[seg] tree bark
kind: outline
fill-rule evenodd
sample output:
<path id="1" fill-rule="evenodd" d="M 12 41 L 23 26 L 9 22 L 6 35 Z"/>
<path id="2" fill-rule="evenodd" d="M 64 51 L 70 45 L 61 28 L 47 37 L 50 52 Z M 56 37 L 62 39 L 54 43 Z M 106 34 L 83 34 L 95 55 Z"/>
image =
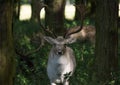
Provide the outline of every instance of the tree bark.
<path id="1" fill-rule="evenodd" d="M 45 20 L 45 25 L 49 27 L 50 29 L 54 29 L 54 32 L 59 35 L 63 35 L 64 30 L 65 32 L 64 25 L 64 16 L 65 2 L 66 4 L 65 0 L 45 0 L 45 4 L 49 5 L 48 6 L 45 10 L 46 11 Z"/>
<path id="2" fill-rule="evenodd" d="M 80 13 L 77 8 L 76 6 L 75 10 L 76 8 L 75 15 L 75 20 L 80 20 Z M 78 5 L 82 3 L 82 0 L 75 0 L 75 4 Z"/>
<path id="3" fill-rule="evenodd" d="M 31 20 L 35 20 L 33 21 L 40 23 L 40 14 L 41 6 L 42 4 L 40 3 L 42 3 L 41 0 L 32 0 L 31 5 L 32 9 L 32 13 Z"/>
<path id="4" fill-rule="evenodd" d="M 19 19 L 20 15 L 20 7 L 21 5 L 20 0 L 18 0 L 17 3 L 18 8 L 17 11 L 17 17 L 15 18 Z"/>
<path id="5" fill-rule="evenodd" d="M 118 0 L 97 0 L 96 17 L 96 45 L 95 45 L 96 47 L 95 52 L 96 56 L 95 63 L 95 79 L 94 77 L 96 84 L 94 85 L 109 85 L 107 84 L 111 82 L 110 81 L 115 79 L 117 77 L 114 74 L 118 72 L 118 55 L 117 57 L 118 49 L 118 30 L 117 25 L 118 9 Z"/>
<path id="6" fill-rule="evenodd" d="M 33 0 L 31 1 L 32 13 L 31 20 L 38 21 L 37 17 L 38 13 L 37 15 L 37 9 L 36 11 L 37 7 L 36 9 L 37 0 Z"/>
<path id="7" fill-rule="evenodd" d="M 14 6 L 13 15 L 15 19 L 19 20 L 20 13 L 20 9 L 21 3 L 20 5 L 20 0 L 14 0 Z M 17 8 L 17 9 L 16 10 L 16 8 Z"/>
<path id="8" fill-rule="evenodd" d="M 1 0 L 0 3 L 0 85 L 13 85 L 13 82 L 15 70 L 15 62 L 14 58 L 15 60 L 14 56 L 15 57 L 13 44 L 12 31 L 12 17 L 13 7 L 13 3 L 12 5 L 13 1 L 11 0 Z"/>

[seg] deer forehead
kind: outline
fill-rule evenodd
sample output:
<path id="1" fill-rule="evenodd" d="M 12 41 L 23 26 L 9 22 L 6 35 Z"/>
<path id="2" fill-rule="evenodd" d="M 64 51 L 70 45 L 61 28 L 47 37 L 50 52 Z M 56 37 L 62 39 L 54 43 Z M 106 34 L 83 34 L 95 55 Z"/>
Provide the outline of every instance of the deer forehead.
<path id="1" fill-rule="evenodd" d="M 61 36 L 59 36 L 55 39 L 58 41 L 64 41 L 64 38 Z"/>
<path id="2" fill-rule="evenodd" d="M 58 43 L 56 44 L 60 45 L 64 45 L 65 44 L 65 40 L 62 36 L 58 36 L 56 39 L 56 40 Z"/>

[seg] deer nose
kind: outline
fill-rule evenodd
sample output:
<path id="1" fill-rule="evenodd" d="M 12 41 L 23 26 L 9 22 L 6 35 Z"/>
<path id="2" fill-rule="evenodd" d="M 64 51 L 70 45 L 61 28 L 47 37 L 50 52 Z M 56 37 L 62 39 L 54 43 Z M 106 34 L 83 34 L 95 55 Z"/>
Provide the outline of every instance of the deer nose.
<path id="1" fill-rule="evenodd" d="M 61 55 L 64 53 L 62 51 L 58 51 L 58 54 Z"/>

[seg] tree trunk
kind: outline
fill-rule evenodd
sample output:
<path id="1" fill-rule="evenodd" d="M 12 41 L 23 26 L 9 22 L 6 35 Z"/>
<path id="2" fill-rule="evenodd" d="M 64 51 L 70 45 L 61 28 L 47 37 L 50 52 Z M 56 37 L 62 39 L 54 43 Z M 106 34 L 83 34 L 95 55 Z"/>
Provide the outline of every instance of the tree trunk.
<path id="1" fill-rule="evenodd" d="M 49 6 L 44 10 L 46 10 L 45 21 L 46 27 L 47 25 L 50 29 L 54 29 L 54 32 L 59 35 L 63 35 L 64 30 L 65 32 L 64 25 L 64 14 L 65 4 L 65 0 L 45 0 L 45 3 Z"/>
<path id="2" fill-rule="evenodd" d="M 118 55 L 117 57 L 118 48 L 117 50 L 118 44 L 118 32 L 117 25 L 118 9 L 118 0 L 97 0 L 96 17 L 96 46 L 95 55 L 96 53 L 95 66 L 95 77 L 94 79 L 96 80 L 96 84 L 94 85 L 109 85 L 107 84 L 111 82 L 110 81 L 115 79 L 117 77 L 113 74 L 117 73 L 118 69 Z"/>
<path id="3" fill-rule="evenodd" d="M 75 10 L 76 8 L 75 15 L 75 20 L 80 20 L 80 13 L 77 8 L 76 6 Z M 82 3 L 82 0 L 75 0 L 75 4 L 78 5 Z"/>
<path id="4" fill-rule="evenodd" d="M 15 70 L 15 62 L 14 58 L 15 60 L 14 56 L 15 57 L 13 45 L 12 30 L 12 17 L 13 7 L 11 6 L 13 6 L 12 2 L 13 4 L 12 0 L 4 0 L 0 1 L 0 85 L 13 85 L 13 82 Z"/>
<path id="5" fill-rule="evenodd" d="M 15 19 L 19 20 L 20 12 L 20 0 L 14 0 L 14 6 L 13 15 Z M 17 8 L 17 9 L 16 10 L 16 8 Z"/>
<path id="6" fill-rule="evenodd" d="M 31 5 L 32 9 L 32 13 L 31 20 L 35 20 L 34 21 L 39 23 L 40 21 L 40 14 L 41 4 L 40 0 L 32 0 Z"/>
<path id="7" fill-rule="evenodd" d="M 17 3 L 18 7 L 17 14 L 17 19 L 19 19 L 20 15 L 20 9 L 21 3 L 20 5 L 20 0 L 18 0 Z"/>
<path id="8" fill-rule="evenodd" d="M 37 21 L 37 17 L 36 10 L 36 6 L 37 0 L 32 0 L 31 3 L 32 11 L 31 20 L 33 20 Z"/>

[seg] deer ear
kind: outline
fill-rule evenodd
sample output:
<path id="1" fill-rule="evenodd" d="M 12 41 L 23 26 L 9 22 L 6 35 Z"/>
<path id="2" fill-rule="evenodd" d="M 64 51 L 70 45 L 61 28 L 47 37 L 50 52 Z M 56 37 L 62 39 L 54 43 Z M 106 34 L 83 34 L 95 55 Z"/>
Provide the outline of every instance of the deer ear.
<path id="1" fill-rule="evenodd" d="M 49 43 L 52 44 L 52 45 L 56 43 L 56 40 L 51 37 L 45 36 L 44 35 L 44 39 Z"/>
<path id="2" fill-rule="evenodd" d="M 75 42 L 76 42 L 76 38 L 68 38 L 65 40 L 66 44 L 71 44 Z"/>

